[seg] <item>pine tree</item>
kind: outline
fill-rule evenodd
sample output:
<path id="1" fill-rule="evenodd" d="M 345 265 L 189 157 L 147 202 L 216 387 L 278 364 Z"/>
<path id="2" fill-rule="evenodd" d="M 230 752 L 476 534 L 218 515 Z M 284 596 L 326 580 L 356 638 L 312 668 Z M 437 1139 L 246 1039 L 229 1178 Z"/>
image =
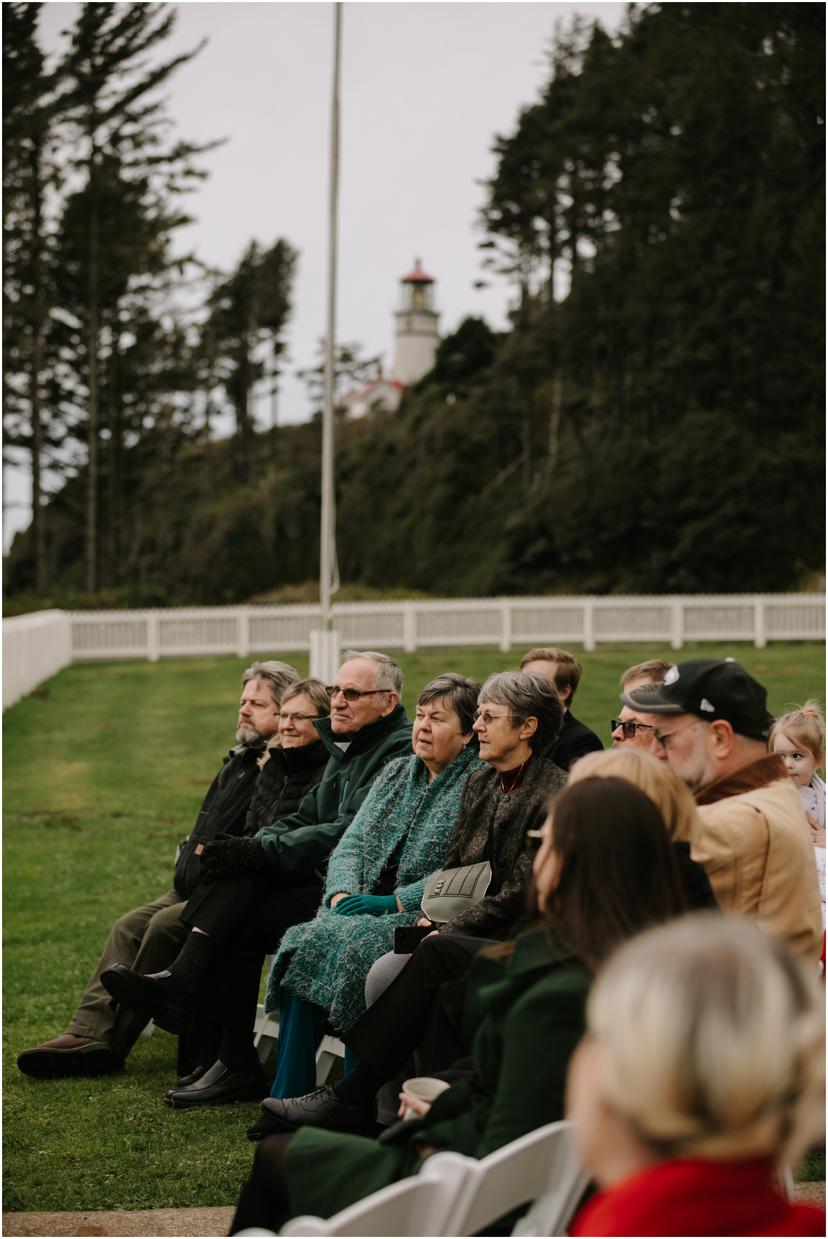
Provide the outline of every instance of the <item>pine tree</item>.
<path id="1" fill-rule="evenodd" d="M 172 264 L 167 250 L 170 235 L 189 218 L 173 206 L 175 196 L 201 175 L 192 159 L 212 146 L 183 143 L 164 146 L 164 100 L 156 93 L 175 71 L 195 55 L 200 48 L 149 66 L 145 57 L 167 38 L 174 26 L 175 10 L 161 3 L 115 5 L 88 2 L 82 6 L 62 69 L 70 83 L 69 114 L 73 129 L 74 166 L 83 184 L 64 211 L 64 248 L 77 254 L 76 275 L 80 283 L 73 309 L 82 334 L 82 382 L 86 432 L 86 586 L 93 593 L 99 582 L 100 441 L 105 422 L 102 398 L 105 362 L 118 354 L 118 333 L 130 325 L 121 312 L 127 293 L 134 294 L 141 279 L 149 284 Z M 119 440 L 123 426 L 117 416 L 107 429 Z"/>

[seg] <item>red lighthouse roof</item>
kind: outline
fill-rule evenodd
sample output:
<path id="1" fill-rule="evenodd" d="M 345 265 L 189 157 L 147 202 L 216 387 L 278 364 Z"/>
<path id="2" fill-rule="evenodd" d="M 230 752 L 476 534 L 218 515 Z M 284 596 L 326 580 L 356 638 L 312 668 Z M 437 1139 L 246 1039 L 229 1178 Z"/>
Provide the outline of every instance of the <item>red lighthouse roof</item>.
<path id="1" fill-rule="evenodd" d="M 417 258 L 414 261 L 414 270 L 402 278 L 402 282 L 407 283 L 434 283 L 434 278 L 426 273 L 422 270 L 421 259 Z"/>

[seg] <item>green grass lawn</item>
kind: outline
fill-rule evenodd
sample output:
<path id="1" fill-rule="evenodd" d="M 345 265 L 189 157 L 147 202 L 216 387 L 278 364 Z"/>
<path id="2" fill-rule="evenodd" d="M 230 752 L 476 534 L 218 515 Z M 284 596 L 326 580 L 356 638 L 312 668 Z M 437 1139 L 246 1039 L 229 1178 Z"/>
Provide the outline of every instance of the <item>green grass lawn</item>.
<path id="1" fill-rule="evenodd" d="M 162 1031 L 140 1041 L 123 1074 L 98 1080 L 33 1081 L 16 1071 L 19 1050 L 62 1032 L 116 917 L 169 889 L 176 843 L 188 830 L 204 792 L 232 738 L 243 661 L 229 657 L 142 663 L 101 663 L 69 667 L 6 713 L 4 737 L 5 828 L 4 833 L 4 1208 L 18 1210 L 69 1210 L 220 1205 L 234 1202 L 251 1161 L 252 1148 L 243 1130 L 259 1113 L 255 1103 L 190 1111 L 170 1111 L 161 1101 L 175 1074 L 175 1039 Z M 823 647 L 813 644 L 777 644 L 760 651 L 746 645 L 687 647 L 677 657 L 734 655 L 769 688 L 769 707 L 776 712 L 811 695 L 824 700 Z M 671 652 L 635 647 L 604 648 L 583 656 L 584 676 L 574 712 L 608 742 L 610 720 L 618 711 L 617 679 L 628 664 Z M 406 676 L 405 704 L 410 710 L 422 685 L 440 671 L 453 670 L 481 678 L 518 660 L 493 649 L 428 650 L 400 657 Z M 307 658 L 285 655 L 304 675 Z"/>

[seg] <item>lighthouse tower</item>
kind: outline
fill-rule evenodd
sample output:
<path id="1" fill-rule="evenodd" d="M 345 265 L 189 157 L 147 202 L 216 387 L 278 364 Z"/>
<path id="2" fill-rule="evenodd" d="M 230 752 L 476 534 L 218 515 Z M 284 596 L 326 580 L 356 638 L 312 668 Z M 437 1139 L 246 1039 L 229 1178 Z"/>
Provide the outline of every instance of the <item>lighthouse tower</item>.
<path id="1" fill-rule="evenodd" d="M 420 259 L 416 259 L 413 270 L 401 279 L 401 292 L 400 307 L 395 313 L 395 352 L 393 368 L 393 379 L 407 386 L 415 383 L 433 368 L 438 341 L 438 315 L 433 306 L 433 294 L 434 278 L 423 271 Z"/>

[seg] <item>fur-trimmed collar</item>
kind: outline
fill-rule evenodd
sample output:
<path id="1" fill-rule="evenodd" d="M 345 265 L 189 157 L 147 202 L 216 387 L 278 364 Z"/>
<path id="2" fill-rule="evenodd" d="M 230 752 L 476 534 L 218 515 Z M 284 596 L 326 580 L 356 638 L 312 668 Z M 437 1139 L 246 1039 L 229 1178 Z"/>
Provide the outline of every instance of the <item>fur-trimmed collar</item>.
<path id="1" fill-rule="evenodd" d="M 698 805 L 708 805 L 730 797 L 761 788 L 779 780 L 788 778 L 783 758 L 777 754 L 769 754 L 724 776 L 700 789 L 695 798 Z"/>

